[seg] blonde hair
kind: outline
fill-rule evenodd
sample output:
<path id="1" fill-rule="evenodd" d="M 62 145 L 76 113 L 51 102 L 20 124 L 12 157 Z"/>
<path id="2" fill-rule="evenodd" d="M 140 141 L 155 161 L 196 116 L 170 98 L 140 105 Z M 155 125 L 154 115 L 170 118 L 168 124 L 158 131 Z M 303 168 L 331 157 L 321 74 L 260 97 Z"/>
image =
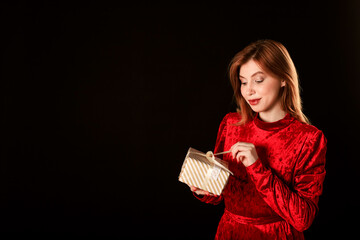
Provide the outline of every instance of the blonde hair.
<path id="1" fill-rule="evenodd" d="M 281 43 L 271 40 L 265 39 L 267 40 L 259 40 L 248 45 L 241 51 L 236 54 L 231 61 L 229 67 L 229 76 L 232 87 L 234 91 L 234 97 L 238 108 L 237 110 L 241 115 L 240 125 L 250 121 L 254 118 L 255 113 L 247 103 L 241 94 L 241 83 L 239 79 L 239 73 L 241 66 L 251 60 L 253 60 L 259 64 L 264 70 L 273 75 L 286 82 L 285 86 L 281 88 L 280 95 L 281 93 L 281 105 L 284 111 L 300 121 L 306 123 L 311 124 L 302 111 L 302 104 L 300 94 L 300 89 L 298 77 L 294 64 L 287 50 Z"/>

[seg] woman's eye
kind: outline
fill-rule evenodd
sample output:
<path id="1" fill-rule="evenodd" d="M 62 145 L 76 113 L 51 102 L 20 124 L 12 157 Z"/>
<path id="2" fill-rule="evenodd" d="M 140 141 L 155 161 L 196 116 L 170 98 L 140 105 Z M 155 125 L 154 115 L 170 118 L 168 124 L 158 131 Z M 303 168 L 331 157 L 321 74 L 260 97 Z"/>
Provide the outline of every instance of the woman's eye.
<path id="1" fill-rule="evenodd" d="M 248 83 L 246 82 L 241 82 L 241 85 L 246 85 Z"/>
<path id="2" fill-rule="evenodd" d="M 264 81 L 264 79 L 259 79 L 255 80 L 255 82 L 260 83 Z"/>

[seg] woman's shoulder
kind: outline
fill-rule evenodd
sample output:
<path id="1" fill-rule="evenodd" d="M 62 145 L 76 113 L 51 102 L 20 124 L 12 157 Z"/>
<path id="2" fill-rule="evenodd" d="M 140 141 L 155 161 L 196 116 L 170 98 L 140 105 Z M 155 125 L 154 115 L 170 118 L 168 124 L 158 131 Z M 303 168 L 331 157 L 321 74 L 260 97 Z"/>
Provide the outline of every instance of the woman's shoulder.
<path id="1" fill-rule="evenodd" d="M 318 137 L 324 137 L 323 131 L 319 129 L 315 126 L 307 123 L 302 122 L 298 120 L 295 120 L 293 125 L 293 129 L 296 131 L 300 132 L 305 135 L 309 137 L 309 136 Z"/>
<path id="2" fill-rule="evenodd" d="M 236 112 L 230 112 L 226 114 L 223 119 L 222 122 L 228 124 L 226 125 L 238 123 L 241 119 L 241 117 L 240 113 Z"/>

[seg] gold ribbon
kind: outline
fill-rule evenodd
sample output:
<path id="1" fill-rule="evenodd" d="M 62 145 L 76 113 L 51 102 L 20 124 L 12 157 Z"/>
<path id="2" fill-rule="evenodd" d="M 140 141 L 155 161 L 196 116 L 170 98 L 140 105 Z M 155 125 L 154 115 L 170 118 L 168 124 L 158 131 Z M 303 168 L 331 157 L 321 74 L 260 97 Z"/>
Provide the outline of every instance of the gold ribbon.
<path id="1" fill-rule="evenodd" d="M 229 170 L 227 169 L 216 160 L 215 161 L 215 156 L 218 155 L 229 153 L 232 151 L 230 151 L 220 152 L 215 154 L 211 151 L 209 151 L 205 154 L 196 152 L 192 153 L 195 154 L 203 156 L 207 158 L 212 166 L 216 165 L 217 166 L 225 170 L 226 171 L 227 171 L 233 175 L 233 173 Z"/>

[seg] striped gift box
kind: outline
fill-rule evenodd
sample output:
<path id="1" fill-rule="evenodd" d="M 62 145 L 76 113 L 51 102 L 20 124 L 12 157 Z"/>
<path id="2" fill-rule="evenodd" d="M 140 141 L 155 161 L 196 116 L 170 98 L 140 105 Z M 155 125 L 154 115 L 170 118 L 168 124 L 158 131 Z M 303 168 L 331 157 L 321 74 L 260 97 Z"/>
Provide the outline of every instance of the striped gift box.
<path id="1" fill-rule="evenodd" d="M 191 186 L 197 187 L 197 188 L 208 191 L 216 195 L 220 195 L 224 188 L 226 184 L 231 173 L 228 168 L 227 162 L 224 161 L 216 157 L 210 156 L 202 152 L 192 148 L 189 148 L 183 164 L 181 170 L 179 177 L 179 181 Z"/>

